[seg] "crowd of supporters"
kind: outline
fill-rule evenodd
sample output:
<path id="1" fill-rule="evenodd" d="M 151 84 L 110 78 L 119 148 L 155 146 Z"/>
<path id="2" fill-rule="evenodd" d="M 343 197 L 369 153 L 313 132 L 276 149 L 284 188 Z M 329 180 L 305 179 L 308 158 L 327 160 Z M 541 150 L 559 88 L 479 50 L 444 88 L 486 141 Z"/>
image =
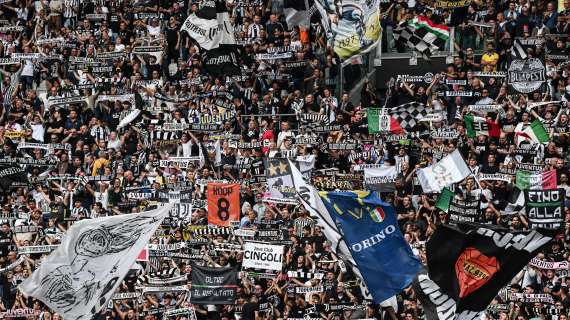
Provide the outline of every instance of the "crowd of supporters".
<path id="1" fill-rule="evenodd" d="M 513 197 L 517 164 L 533 164 L 543 171 L 556 170 L 556 185 L 570 194 L 568 161 L 570 74 L 567 63 L 570 14 L 570 1 L 475 1 L 460 9 L 438 9 L 432 0 L 412 0 L 381 3 L 384 52 L 410 50 L 390 38 L 389 30 L 418 15 L 430 18 L 434 23 L 453 26 L 450 49 L 456 53 L 443 70 L 434 70 L 429 83 L 411 83 L 395 75 L 387 90 L 376 90 L 371 81 L 363 84 L 356 102 L 350 92 L 366 74 L 358 63 L 346 66 L 340 79 L 340 63 L 330 48 L 318 13 L 312 16 L 309 29 L 287 26 L 283 0 L 225 1 L 238 42 L 244 47 L 239 60 L 244 76 L 211 75 L 203 66 L 203 48 L 179 28 L 189 15 L 198 12 L 201 1 L 145 0 L 17 0 L 0 2 L 0 71 L 2 96 L 0 112 L 0 158 L 25 168 L 28 178 L 25 185 L 1 183 L 0 272 L 0 316 L 19 318 L 13 310 L 34 310 L 25 317 L 45 320 L 62 318 L 39 301 L 22 295 L 16 287 L 38 267 L 75 221 L 142 211 L 157 203 L 132 196 L 154 190 L 180 190 L 193 193 L 189 218 L 163 225 L 150 242 L 156 244 L 193 243 L 182 249 L 193 257 L 149 257 L 130 272 L 117 293 L 142 292 L 145 276 L 162 279 L 188 274 L 185 285 L 191 287 L 191 262 L 212 266 L 241 266 L 243 238 L 231 232 L 216 234 L 198 231 L 208 224 L 207 182 L 238 182 L 241 186 L 241 220 L 232 228 L 277 231 L 263 241 L 286 244 L 282 273 L 240 271 L 237 298 L 234 305 L 191 305 L 188 292 L 161 292 L 114 300 L 99 314 L 98 319 L 163 319 L 165 311 L 192 307 L 195 315 L 175 315 L 171 318 L 224 319 L 420 319 L 425 315 L 411 287 L 379 305 L 364 300 L 359 280 L 336 254 L 317 223 L 301 205 L 266 201 L 264 159 L 314 156 L 309 181 L 321 190 L 364 189 L 361 164 L 383 164 L 397 167 L 396 191 L 381 193 L 382 199 L 395 207 L 401 231 L 417 256 L 425 263 L 425 242 L 440 224 L 449 223 L 449 215 L 435 206 L 439 194 L 425 194 L 416 175 L 418 169 L 435 163 L 454 150 L 460 151 L 474 175 L 452 188 L 456 199 L 480 199 L 477 222 L 502 226 L 512 230 L 528 230 L 528 219 Z M 548 270 L 529 265 L 512 281 L 508 291 L 552 294 L 555 304 L 510 302 L 498 296 L 485 315 L 488 319 L 567 319 L 570 306 L 568 270 Z M 430 114 L 441 114 L 439 121 L 418 122 L 399 139 L 388 138 L 394 133 L 369 134 L 367 115 L 370 107 L 392 107 L 413 102 L 422 103 Z M 507 70 L 513 58 L 513 45 L 516 38 L 542 39 L 523 51 L 545 63 L 547 80 L 532 94 L 513 93 L 501 72 Z M 565 207 L 566 226 L 539 257 L 542 261 L 569 261 L 570 206 Z M 550 136 L 547 143 L 531 144 L 519 135 L 537 118 Z M 488 132 L 469 136 L 464 119 L 476 114 L 488 125 Z M 271 48 L 287 48 L 293 56 L 270 63 L 256 58 L 256 54 L 277 52 Z M 476 179 L 481 174 L 509 174 L 511 181 Z M 457 130 L 453 138 L 431 137 L 432 130 Z M 499 109 L 477 113 L 469 105 L 500 105 Z M 50 105 L 48 99 L 81 97 L 81 101 Z M 312 114 L 332 130 L 318 130 L 308 120 Z M 296 287 L 324 287 L 319 293 L 297 293 Z M 133 52 L 136 47 L 162 47 L 151 54 Z M 192 130 L 192 124 L 205 122 L 217 128 Z M 330 144 L 355 145 L 354 149 L 342 150 L 329 148 Z M 466 97 L 441 94 L 448 91 L 473 93 Z M 180 130 L 163 130 L 174 124 L 189 124 Z M 103 65 L 95 58 L 111 52 Z M 176 157 L 191 159 L 184 162 L 167 162 Z M 35 247 L 37 252 L 26 251 L 25 247 Z"/>

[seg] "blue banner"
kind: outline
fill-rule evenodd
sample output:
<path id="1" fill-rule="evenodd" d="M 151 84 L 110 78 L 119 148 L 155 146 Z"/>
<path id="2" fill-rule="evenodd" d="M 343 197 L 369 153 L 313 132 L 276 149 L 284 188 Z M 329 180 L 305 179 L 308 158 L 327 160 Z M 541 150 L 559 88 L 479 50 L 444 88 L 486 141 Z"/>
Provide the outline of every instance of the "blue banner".
<path id="1" fill-rule="evenodd" d="M 411 284 L 421 266 L 419 259 L 413 255 L 410 245 L 405 240 L 399 228 L 394 208 L 380 200 L 375 193 L 363 192 L 321 192 L 320 194 L 327 209 L 343 231 L 346 241 L 363 279 L 372 295 L 375 303 L 379 303 L 402 291 L 406 287 Z"/>

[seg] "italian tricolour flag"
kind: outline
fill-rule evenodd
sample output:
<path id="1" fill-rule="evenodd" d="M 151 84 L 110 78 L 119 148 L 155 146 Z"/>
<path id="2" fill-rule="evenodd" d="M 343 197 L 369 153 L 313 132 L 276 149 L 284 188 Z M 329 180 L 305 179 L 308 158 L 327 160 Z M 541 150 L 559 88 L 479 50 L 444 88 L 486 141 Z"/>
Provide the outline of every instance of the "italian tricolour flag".
<path id="1" fill-rule="evenodd" d="M 518 139 L 518 145 L 523 141 L 529 141 L 533 143 L 533 144 L 540 143 L 540 144 L 545 143 L 549 141 L 549 136 L 544 127 L 542 123 L 536 118 L 529 126 L 522 131 L 516 132 Z"/>
<path id="2" fill-rule="evenodd" d="M 516 174 L 516 185 L 519 189 L 524 190 L 548 190 L 557 188 L 557 177 L 556 170 L 551 170 L 543 172 L 536 172 L 536 173 L 520 170 Z"/>
<path id="3" fill-rule="evenodd" d="M 411 21 L 411 25 L 412 25 L 417 29 L 423 28 L 427 31 L 431 33 L 436 35 L 437 37 L 447 41 L 449 38 L 449 27 L 445 25 L 436 24 L 432 22 L 428 17 L 418 16 Z"/>

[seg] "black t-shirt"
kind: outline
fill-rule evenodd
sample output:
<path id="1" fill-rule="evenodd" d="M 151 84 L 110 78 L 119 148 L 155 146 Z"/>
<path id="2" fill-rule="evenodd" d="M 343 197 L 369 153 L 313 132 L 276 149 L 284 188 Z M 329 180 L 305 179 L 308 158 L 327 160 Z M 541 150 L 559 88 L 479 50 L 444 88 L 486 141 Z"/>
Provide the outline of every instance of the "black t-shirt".
<path id="1" fill-rule="evenodd" d="M 244 303 L 242 310 L 242 320 L 255 320 L 255 311 L 259 310 L 258 309 L 258 307 L 257 303 L 249 302 L 245 304 Z"/>
<path id="2" fill-rule="evenodd" d="M 8 233 L 3 233 L 5 232 L 0 231 L 0 256 L 4 256 L 3 257 L 7 256 L 8 252 L 9 251 L 12 244 L 13 235 L 12 231 L 8 231 Z"/>

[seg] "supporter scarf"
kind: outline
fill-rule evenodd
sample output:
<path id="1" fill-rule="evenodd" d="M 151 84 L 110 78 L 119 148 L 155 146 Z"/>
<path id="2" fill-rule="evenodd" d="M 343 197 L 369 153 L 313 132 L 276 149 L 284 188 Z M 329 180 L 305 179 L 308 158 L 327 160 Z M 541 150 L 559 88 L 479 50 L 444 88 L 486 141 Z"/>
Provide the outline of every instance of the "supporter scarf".
<path id="1" fill-rule="evenodd" d="M 299 294 L 314 293 L 320 293 L 324 291 L 324 290 L 323 286 L 318 286 L 316 287 L 295 287 L 295 293 Z"/>
<path id="2" fill-rule="evenodd" d="M 17 266 L 24 262 L 25 258 L 23 255 L 20 255 L 20 256 L 16 261 L 5 267 L 0 269 L 0 274 L 2 274 L 12 270 Z"/>
<path id="3" fill-rule="evenodd" d="M 503 78 L 507 76 L 507 73 L 503 71 L 498 71 L 494 72 L 475 72 L 472 74 L 476 77 L 490 77 L 499 78 Z"/>
<path id="4" fill-rule="evenodd" d="M 178 316 L 183 315 L 188 315 L 190 319 L 191 320 L 197 320 L 194 308 L 180 308 L 178 309 L 174 309 L 166 311 L 163 314 L 164 317 Z"/>
<path id="5" fill-rule="evenodd" d="M 42 55 L 43 54 L 37 53 L 12 53 L 11 56 L 11 58 L 18 58 L 22 60 L 27 59 L 41 59 Z M 7 27 L 10 28 L 17 28 L 21 26 L 13 26 L 11 27 Z M 2 28 L 1 26 L 0 29 Z"/>
<path id="6" fill-rule="evenodd" d="M 142 287 L 142 293 L 144 294 L 151 293 L 155 293 L 176 292 L 184 292 L 190 290 L 184 285 L 181 285 L 177 286 L 162 286 L 158 287 L 154 286 L 148 286 Z"/>
<path id="7" fill-rule="evenodd" d="M 112 300 L 135 300 L 140 298 L 141 297 L 141 293 L 137 292 L 125 292 L 123 293 L 116 293 L 112 296 Z"/>
<path id="8" fill-rule="evenodd" d="M 4 27 L 0 27 L 0 33 L 16 32 L 20 32 L 24 30 L 24 26 L 2 26 Z"/>
<path id="9" fill-rule="evenodd" d="M 432 130 L 430 134 L 431 138 L 438 139 L 455 139 L 459 136 L 459 132 L 457 130 L 453 129 L 448 130 L 444 129 L 439 129 L 435 130 Z"/>
<path id="10" fill-rule="evenodd" d="M 258 60 L 270 60 L 285 59 L 290 58 L 294 55 L 293 54 L 292 52 L 286 52 L 284 53 L 260 53 L 255 55 L 255 59 Z"/>
<path id="11" fill-rule="evenodd" d="M 288 271 L 287 274 L 287 276 L 292 278 L 315 279 L 321 279 L 324 277 L 324 273 L 322 273 L 316 272 L 318 273 L 306 272 Z"/>
<path id="12" fill-rule="evenodd" d="M 163 54 L 163 47 L 161 46 L 139 46 L 141 47 L 136 47 L 132 48 L 131 54 L 136 55 L 141 55 L 148 54 L 154 56 L 158 63 L 161 59 Z"/>
<path id="13" fill-rule="evenodd" d="M 503 105 L 486 104 L 482 105 L 476 105 L 469 105 L 468 107 L 470 112 L 476 112 L 485 114 L 490 112 L 494 112 L 498 113 L 502 116 L 506 115 L 505 114 L 505 111 L 502 106 Z"/>
<path id="14" fill-rule="evenodd" d="M 496 173 L 498 174 L 489 174 L 479 173 L 478 177 L 480 181 L 490 181 L 488 180 L 495 181 L 501 181 L 508 182 L 508 184 L 512 180 L 510 175 L 506 174 Z"/>
<path id="15" fill-rule="evenodd" d="M 568 261 L 554 262 L 547 261 L 541 260 L 537 258 L 533 258 L 530 262 L 530 265 L 541 269 L 550 270 L 566 269 L 566 270 L 570 267 L 570 263 Z"/>
<path id="16" fill-rule="evenodd" d="M 25 254 L 47 253 L 48 253 L 56 249 L 59 245 L 41 245 L 39 246 L 26 246 L 18 248 L 18 254 L 22 255 Z"/>
<path id="17" fill-rule="evenodd" d="M 0 58 L 0 65 L 11 65 L 18 64 L 20 63 L 20 59 L 18 58 Z"/>
<path id="18" fill-rule="evenodd" d="M 132 104 L 130 105 L 135 105 L 135 95 L 133 94 L 125 94 L 121 95 L 102 95 L 98 96 L 96 101 L 95 104 L 97 104 L 102 101 L 113 101 L 128 102 Z"/>
<path id="19" fill-rule="evenodd" d="M 6 311 L 2 312 L 0 312 L 0 316 L 7 319 L 8 318 L 17 318 L 26 317 L 26 318 L 38 316 L 38 315 L 40 311 L 28 308 L 24 309 L 10 309 Z"/>
<path id="20" fill-rule="evenodd" d="M 72 97 L 54 98 L 52 97 L 47 99 L 49 100 L 47 102 L 48 108 L 52 106 L 58 106 L 71 104 L 82 103 L 88 104 L 88 97 L 84 96 L 70 96 Z"/>
<path id="21" fill-rule="evenodd" d="M 544 293 L 542 294 L 539 293 L 535 294 L 516 293 L 506 292 L 507 293 L 508 301 L 520 302 L 527 303 L 531 303 L 540 302 L 553 304 L 555 302 L 554 301 L 553 297 L 549 294 Z"/>

